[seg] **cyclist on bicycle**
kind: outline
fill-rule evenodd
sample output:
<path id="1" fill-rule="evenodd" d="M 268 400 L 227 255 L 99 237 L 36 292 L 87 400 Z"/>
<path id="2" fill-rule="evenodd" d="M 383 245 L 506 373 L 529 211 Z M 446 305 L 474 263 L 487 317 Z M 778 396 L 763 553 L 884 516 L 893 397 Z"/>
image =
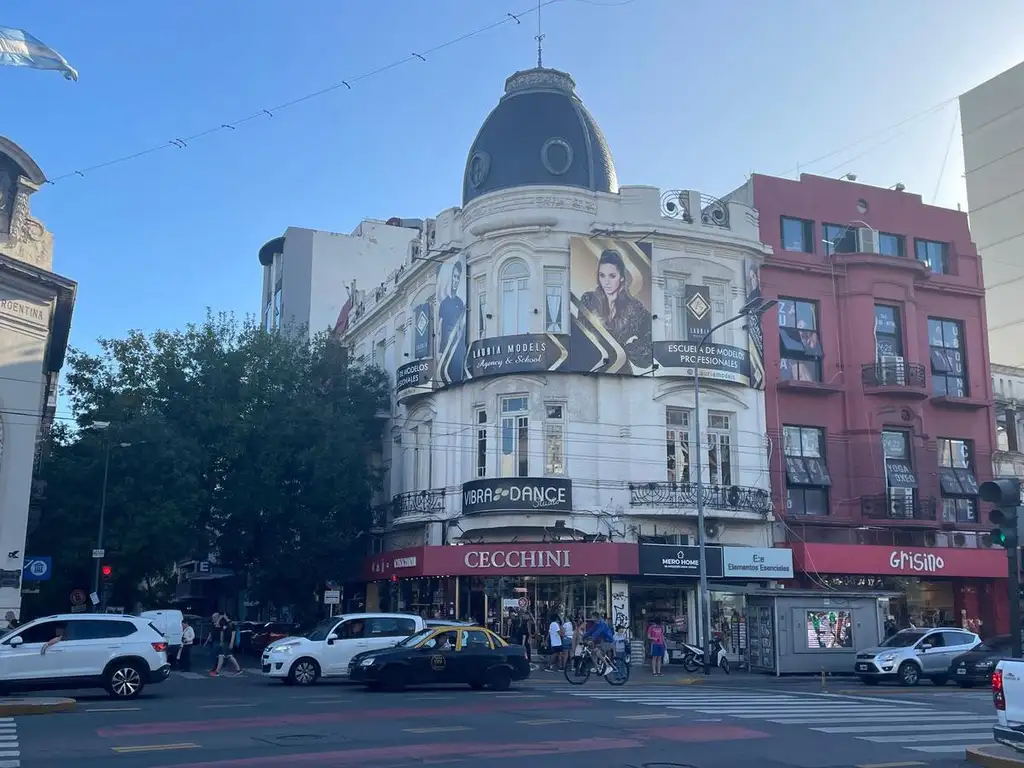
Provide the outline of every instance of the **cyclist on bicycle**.
<path id="1" fill-rule="evenodd" d="M 610 656 L 613 646 L 614 634 L 610 626 L 599 613 L 595 612 L 592 617 L 593 623 L 590 629 L 584 633 L 583 639 L 592 644 L 595 663 L 602 664 L 605 668 L 603 674 L 607 675 L 614 671 L 614 667 L 611 662 Z"/>

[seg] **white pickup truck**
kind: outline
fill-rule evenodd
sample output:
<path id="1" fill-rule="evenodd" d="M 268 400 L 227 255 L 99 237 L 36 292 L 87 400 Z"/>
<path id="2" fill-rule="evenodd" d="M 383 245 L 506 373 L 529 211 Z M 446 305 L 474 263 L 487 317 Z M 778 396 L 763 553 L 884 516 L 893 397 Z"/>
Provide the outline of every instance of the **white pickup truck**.
<path id="1" fill-rule="evenodd" d="M 997 723 L 993 729 L 994 738 L 997 742 L 1020 752 L 1024 752 L 1024 660 L 1004 659 L 998 663 L 992 677 L 992 688 L 993 702 L 997 711 Z"/>

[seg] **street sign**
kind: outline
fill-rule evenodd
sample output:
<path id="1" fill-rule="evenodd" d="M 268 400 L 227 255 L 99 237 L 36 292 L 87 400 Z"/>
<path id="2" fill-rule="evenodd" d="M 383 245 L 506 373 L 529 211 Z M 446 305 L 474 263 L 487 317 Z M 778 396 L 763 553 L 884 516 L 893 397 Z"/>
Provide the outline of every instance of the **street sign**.
<path id="1" fill-rule="evenodd" d="M 529 600 L 525 597 L 520 597 L 518 600 L 518 606 L 521 610 L 527 608 L 529 604 Z"/>
<path id="2" fill-rule="evenodd" d="M 93 549 L 92 552 L 92 559 L 102 559 L 105 555 L 105 549 Z"/>
<path id="3" fill-rule="evenodd" d="M 48 556 L 31 557 L 27 556 L 24 561 L 22 577 L 23 581 L 35 581 L 50 580 L 52 572 L 52 558 Z"/>
<path id="4" fill-rule="evenodd" d="M 340 604 L 341 594 L 340 590 L 334 589 L 336 590 L 326 590 L 324 593 L 324 599 L 323 601 L 325 605 L 336 605 Z"/>
<path id="5" fill-rule="evenodd" d="M 75 589 L 70 594 L 70 600 L 73 606 L 84 606 L 87 599 L 87 595 L 85 591 L 81 589 Z"/>
<path id="6" fill-rule="evenodd" d="M 100 600 L 99 596 L 96 592 L 92 592 L 89 596 L 91 603 L 95 606 L 99 604 Z"/>

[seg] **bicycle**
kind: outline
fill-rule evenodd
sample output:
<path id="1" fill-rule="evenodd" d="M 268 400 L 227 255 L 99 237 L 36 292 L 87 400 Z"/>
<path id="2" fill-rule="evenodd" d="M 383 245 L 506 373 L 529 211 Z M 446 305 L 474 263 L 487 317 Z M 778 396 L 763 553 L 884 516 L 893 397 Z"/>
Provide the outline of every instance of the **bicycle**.
<path id="1" fill-rule="evenodd" d="M 599 661 L 594 657 L 591 647 L 585 646 L 579 656 L 571 656 L 565 667 L 564 676 L 571 685 L 582 685 L 586 683 L 594 669 L 611 685 L 616 686 L 624 685 L 629 679 L 630 670 L 627 658 L 616 657 L 609 661 L 606 656 Z M 613 671 L 605 674 L 609 665 L 613 666 Z"/>

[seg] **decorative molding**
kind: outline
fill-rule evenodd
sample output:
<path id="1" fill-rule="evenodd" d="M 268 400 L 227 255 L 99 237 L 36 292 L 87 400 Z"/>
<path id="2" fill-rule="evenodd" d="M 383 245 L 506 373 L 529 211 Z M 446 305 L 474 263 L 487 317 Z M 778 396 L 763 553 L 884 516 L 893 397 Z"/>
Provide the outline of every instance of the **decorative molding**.
<path id="1" fill-rule="evenodd" d="M 539 194 L 537 195 L 518 195 L 489 200 L 472 201 L 463 214 L 464 226 L 468 226 L 480 218 L 499 214 L 540 209 L 558 209 L 593 214 L 597 214 L 597 204 L 594 198 L 581 195 L 567 194 Z"/>

